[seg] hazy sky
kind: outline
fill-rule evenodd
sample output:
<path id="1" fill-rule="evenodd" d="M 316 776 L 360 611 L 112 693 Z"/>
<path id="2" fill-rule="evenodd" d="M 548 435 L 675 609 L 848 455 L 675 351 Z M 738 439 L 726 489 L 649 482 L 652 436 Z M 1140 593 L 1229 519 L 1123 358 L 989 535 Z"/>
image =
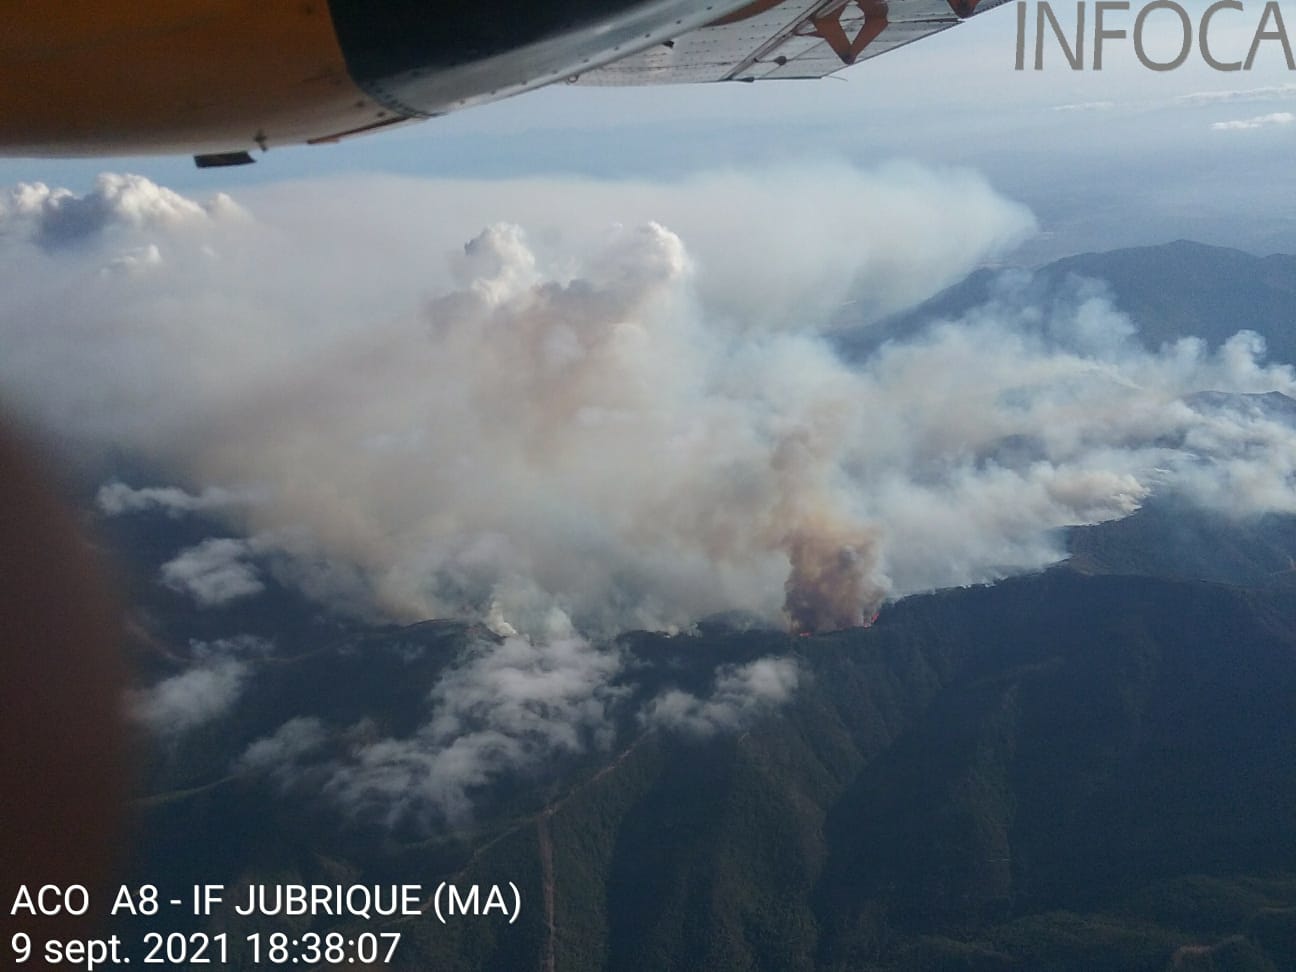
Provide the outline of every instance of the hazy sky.
<path id="1" fill-rule="evenodd" d="M 38 180 L 83 191 L 102 169 L 136 172 L 188 194 L 269 182 L 370 172 L 420 176 L 501 178 L 553 173 L 611 180 L 623 177 L 670 179 L 707 170 L 751 167 L 772 162 L 842 161 L 868 166 L 896 158 L 976 168 L 1001 194 L 1030 206 L 1042 229 L 1016 256 L 1028 262 L 1074 251 L 1187 237 L 1264 252 L 1296 249 L 1296 174 L 1290 161 L 1296 141 L 1296 72 L 1288 69 L 1278 42 L 1265 43 L 1252 70 L 1226 73 L 1209 70 L 1195 50 L 1181 69 L 1158 74 L 1139 64 L 1130 40 L 1109 42 L 1102 70 L 1071 71 L 1054 43 L 1046 48 L 1044 70 L 1015 71 L 1016 21 L 1014 4 L 1006 4 L 955 28 L 822 81 L 616 89 L 562 86 L 340 146 L 275 150 L 246 170 L 197 171 L 189 159 L 9 160 L 0 163 L 0 184 Z M 1251 1 L 1243 12 L 1225 11 L 1213 20 L 1210 38 L 1220 60 L 1243 59 L 1263 8 Z M 1148 20 L 1148 56 L 1169 60 L 1180 28 L 1167 11 Z M 1112 26 L 1131 28 L 1138 5 L 1126 17 L 1108 15 Z M 1197 17 L 1205 4 L 1188 4 Z"/>

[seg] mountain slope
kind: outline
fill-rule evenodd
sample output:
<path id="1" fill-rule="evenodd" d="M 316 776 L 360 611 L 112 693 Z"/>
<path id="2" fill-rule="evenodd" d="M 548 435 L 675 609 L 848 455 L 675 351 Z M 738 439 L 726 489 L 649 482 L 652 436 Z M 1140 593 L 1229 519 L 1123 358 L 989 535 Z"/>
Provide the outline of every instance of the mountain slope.
<path id="1" fill-rule="evenodd" d="M 1240 330 L 1252 330 L 1265 338 L 1270 361 L 1296 362 L 1296 256 L 1280 254 L 1258 257 L 1238 250 L 1179 240 L 1173 243 L 1070 256 L 1025 273 L 982 269 L 915 308 L 867 327 L 851 327 L 847 321 L 837 339 L 848 355 L 859 357 L 886 341 L 915 334 L 937 319 L 957 319 L 1003 294 L 1007 278 L 1013 299 L 1044 307 L 1075 300 L 1079 279 L 1101 280 L 1109 289 L 1116 308 L 1133 318 L 1141 344 L 1151 351 L 1185 336 L 1198 336 L 1214 348 Z"/>
<path id="2" fill-rule="evenodd" d="M 564 802 L 549 818 L 556 876 L 558 969 L 893 969 L 934 968 L 1166 969 L 1182 947 L 1242 951 L 1244 968 L 1268 968 L 1283 957 L 1296 897 L 1296 602 L 1285 592 L 1264 594 L 1207 584 L 1078 575 L 1057 571 L 996 586 L 914 598 L 885 613 L 876 628 L 805 640 L 797 652 L 814 677 L 789 709 L 745 735 L 701 740 L 661 737 L 642 742 L 618 767 Z M 437 968 L 506 968 L 456 962 L 455 952 L 432 951 Z M 521 862 L 511 855 L 481 866 L 495 875 Z"/>
<path id="3" fill-rule="evenodd" d="M 229 782 L 149 804 L 143 873 L 209 880 L 413 880 L 519 884 L 526 904 L 516 927 L 483 919 L 442 926 L 431 917 L 404 922 L 399 969 L 473 970 L 539 967 L 549 949 L 562 970 L 759 969 L 1165 969 L 1216 948 L 1240 969 L 1280 968 L 1291 958 L 1296 894 L 1296 593 L 1283 586 L 1257 590 L 1192 581 L 1085 575 L 1063 569 L 995 585 L 912 598 L 885 611 L 875 627 L 800 640 L 770 633 L 633 637 L 626 644 L 640 662 L 668 673 L 699 657 L 746 659 L 779 645 L 796 656 L 805 676 L 793 702 L 745 732 L 696 737 L 626 725 L 609 755 L 576 766 L 455 839 L 405 844 L 332 825 L 300 797 Z M 194 832 L 208 833 L 206 863 L 180 865 Z M 456 628 L 432 628 L 428 648 L 452 652 Z M 418 630 L 393 636 L 408 645 Z"/>

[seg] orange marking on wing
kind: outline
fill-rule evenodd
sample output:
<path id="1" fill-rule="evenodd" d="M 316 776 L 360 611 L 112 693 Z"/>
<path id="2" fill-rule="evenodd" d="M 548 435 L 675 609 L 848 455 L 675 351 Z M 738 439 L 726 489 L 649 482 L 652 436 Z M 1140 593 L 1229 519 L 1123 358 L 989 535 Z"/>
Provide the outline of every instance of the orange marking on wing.
<path id="1" fill-rule="evenodd" d="M 814 17 L 810 21 L 813 29 L 808 35 L 821 37 L 846 66 L 854 64 L 870 43 L 877 38 L 888 25 L 888 12 L 886 3 L 879 0 L 852 0 Z M 842 15 L 853 2 L 864 15 L 864 22 L 853 39 L 849 38 L 841 21 Z"/>

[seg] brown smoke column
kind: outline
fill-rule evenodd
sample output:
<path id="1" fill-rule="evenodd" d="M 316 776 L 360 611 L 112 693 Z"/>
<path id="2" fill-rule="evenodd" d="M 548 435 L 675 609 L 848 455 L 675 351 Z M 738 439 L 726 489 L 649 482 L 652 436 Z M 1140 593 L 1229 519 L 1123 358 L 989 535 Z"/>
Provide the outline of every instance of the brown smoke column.
<path id="1" fill-rule="evenodd" d="M 788 555 L 791 571 L 785 583 L 784 613 L 793 634 L 811 634 L 863 626 L 885 599 L 886 589 L 874 579 L 878 542 L 877 531 L 846 514 L 832 484 L 836 446 L 843 434 L 842 420 L 844 409 L 824 408 L 780 440 L 771 457 L 771 469 L 778 478 L 780 497 L 771 522 L 780 526 L 776 544 Z"/>
<path id="2" fill-rule="evenodd" d="M 799 527 L 789 533 L 785 542 L 791 565 L 791 571 L 785 585 L 784 611 L 793 634 L 809 634 L 862 626 L 873 615 L 885 596 L 884 590 L 871 579 L 875 565 L 876 538 L 872 530 L 857 527 L 832 529 L 827 521 Z"/>

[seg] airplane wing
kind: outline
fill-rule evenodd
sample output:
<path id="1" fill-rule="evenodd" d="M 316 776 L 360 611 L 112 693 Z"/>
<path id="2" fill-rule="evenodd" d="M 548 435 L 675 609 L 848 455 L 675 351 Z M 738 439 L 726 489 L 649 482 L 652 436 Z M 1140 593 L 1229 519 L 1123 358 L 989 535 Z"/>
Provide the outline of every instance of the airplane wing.
<path id="1" fill-rule="evenodd" d="M 281 145 L 325 143 L 489 102 L 565 80 L 588 84 L 642 84 L 819 77 L 946 28 L 1006 0 L 492 0 L 490 4 L 414 0 L 63 0 L 61 16 L 49 16 L 49 0 L 0 0 L 6 26 L 0 33 L 0 155 L 79 155 L 190 152 L 201 166 L 247 164 L 255 152 Z"/>
<path id="2" fill-rule="evenodd" d="M 701 28 L 570 79 L 574 83 L 593 85 L 624 85 L 818 78 L 943 30 L 976 13 L 996 7 L 1008 0 L 756 0 L 748 5 Z"/>

